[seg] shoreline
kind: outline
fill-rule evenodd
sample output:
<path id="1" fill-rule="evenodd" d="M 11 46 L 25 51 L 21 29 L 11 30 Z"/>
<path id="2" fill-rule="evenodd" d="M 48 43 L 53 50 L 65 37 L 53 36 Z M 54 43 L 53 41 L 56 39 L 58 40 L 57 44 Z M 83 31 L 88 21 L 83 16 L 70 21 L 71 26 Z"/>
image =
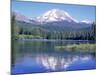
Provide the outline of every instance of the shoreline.
<path id="1" fill-rule="evenodd" d="M 19 41 L 76 41 L 83 42 L 81 41 L 87 42 L 91 42 L 89 41 L 93 42 L 96 42 L 96 40 L 66 40 L 54 39 L 16 39 Z"/>

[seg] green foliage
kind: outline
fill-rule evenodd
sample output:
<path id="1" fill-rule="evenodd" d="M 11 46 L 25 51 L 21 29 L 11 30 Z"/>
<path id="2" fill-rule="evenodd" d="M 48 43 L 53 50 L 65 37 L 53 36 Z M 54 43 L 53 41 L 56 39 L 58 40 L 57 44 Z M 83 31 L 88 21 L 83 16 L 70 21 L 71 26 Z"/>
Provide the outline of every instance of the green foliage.
<path id="1" fill-rule="evenodd" d="M 38 38 L 36 39 L 41 39 L 43 38 L 39 36 L 27 35 L 23 35 L 25 34 L 21 35 L 18 35 L 17 38 L 20 39 L 33 39 Z"/>
<path id="2" fill-rule="evenodd" d="M 13 39 L 18 39 L 19 32 L 20 30 L 18 29 L 20 29 L 16 24 L 16 18 L 15 20 L 16 16 L 13 14 L 11 18 L 11 29 L 12 33 L 11 31 L 12 35 L 12 39 L 15 40 Z"/>
<path id="3" fill-rule="evenodd" d="M 81 52 L 95 52 L 96 48 L 96 45 L 94 44 L 72 44 L 74 45 L 61 46 L 55 46 L 56 49 L 59 50 L 71 51 L 78 52 L 76 51 Z"/>

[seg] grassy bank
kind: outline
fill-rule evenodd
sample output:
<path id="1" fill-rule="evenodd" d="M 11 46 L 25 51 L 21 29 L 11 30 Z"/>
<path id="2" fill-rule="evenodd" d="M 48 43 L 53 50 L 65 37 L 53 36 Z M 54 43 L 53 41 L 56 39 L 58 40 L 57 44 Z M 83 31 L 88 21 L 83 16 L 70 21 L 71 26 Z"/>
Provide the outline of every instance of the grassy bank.
<path id="1" fill-rule="evenodd" d="M 73 51 L 78 52 L 95 52 L 96 50 L 96 44 L 72 44 L 74 45 L 61 46 L 55 46 L 55 49 L 59 51 L 61 50 L 61 51 L 65 50 L 63 51 L 71 51 L 75 52 Z"/>
<path id="2" fill-rule="evenodd" d="M 40 39 L 44 39 L 40 36 L 36 36 L 30 35 L 26 35 L 22 34 L 24 35 L 18 35 L 14 36 L 14 39 L 18 40 L 19 39 L 36 39 L 34 38 Z"/>

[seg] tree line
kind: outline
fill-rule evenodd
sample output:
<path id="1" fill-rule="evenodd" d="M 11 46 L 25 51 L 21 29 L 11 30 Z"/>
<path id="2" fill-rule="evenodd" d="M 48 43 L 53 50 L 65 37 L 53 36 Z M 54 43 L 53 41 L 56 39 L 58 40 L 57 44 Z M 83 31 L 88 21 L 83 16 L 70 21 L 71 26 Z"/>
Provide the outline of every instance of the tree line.
<path id="1" fill-rule="evenodd" d="M 27 28 L 19 26 L 18 26 L 16 22 L 15 15 L 12 16 L 12 22 L 11 20 L 12 24 L 12 37 L 15 39 L 55 39 L 64 40 L 62 39 L 66 40 L 70 40 L 68 39 L 73 40 L 95 40 L 96 38 L 96 25 L 94 22 L 91 26 L 91 30 L 87 31 L 83 31 L 85 30 L 82 31 L 81 30 L 79 31 L 66 31 L 68 30 L 64 31 L 60 31 L 54 30 L 53 31 L 45 29 L 41 27 L 36 26 L 38 27 L 27 27 L 29 28 L 25 27 Z"/>

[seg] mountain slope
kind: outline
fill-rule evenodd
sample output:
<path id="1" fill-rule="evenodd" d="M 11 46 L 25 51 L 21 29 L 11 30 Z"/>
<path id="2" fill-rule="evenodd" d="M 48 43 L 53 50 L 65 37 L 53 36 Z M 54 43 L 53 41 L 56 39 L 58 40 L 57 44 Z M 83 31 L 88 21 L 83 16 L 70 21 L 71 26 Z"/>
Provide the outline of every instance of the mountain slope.
<path id="1" fill-rule="evenodd" d="M 38 24 L 36 23 L 38 22 L 33 19 L 31 19 L 19 13 L 15 12 L 12 13 L 15 15 L 15 19 L 18 21 L 29 23 L 34 24 Z"/>

